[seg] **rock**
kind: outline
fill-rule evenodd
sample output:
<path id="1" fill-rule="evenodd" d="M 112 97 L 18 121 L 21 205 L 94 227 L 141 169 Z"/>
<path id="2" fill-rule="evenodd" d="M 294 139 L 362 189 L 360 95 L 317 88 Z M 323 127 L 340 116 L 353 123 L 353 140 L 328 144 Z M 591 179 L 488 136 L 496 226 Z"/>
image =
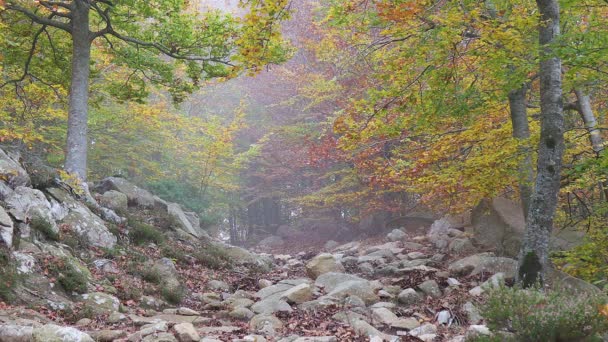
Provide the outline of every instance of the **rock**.
<path id="1" fill-rule="evenodd" d="M 463 305 L 463 311 L 466 313 L 469 323 L 473 324 L 477 324 L 482 321 L 482 317 L 478 309 L 470 302 L 468 302 Z"/>
<path id="2" fill-rule="evenodd" d="M 123 178 L 117 177 L 108 177 L 99 182 L 95 187 L 96 192 L 103 193 L 110 190 L 115 190 L 124 194 L 127 196 L 129 206 L 138 207 L 142 207 L 152 209 L 155 207 L 155 200 L 153 195 L 149 192 L 136 186 Z"/>
<path id="3" fill-rule="evenodd" d="M 314 257 L 310 262 L 306 264 L 306 269 L 308 276 L 314 279 L 323 274 L 330 272 L 344 272 L 344 268 L 340 262 L 331 254 L 327 253 L 323 253 Z"/>
<path id="4" fill-rule="evenodd" d="M 50 188 L 46 190 L 68 210 L 67 215 L 61 219 L 61 223 L 68 225 L 75 234 L 85 243 L 90 246 L 110 249 L 114 247 L 118 239 L 110 232 L 101 218 L 93 213 L 87 206 L 73 198 L 69 193 L 62 189 L 56 188 Z"/>
<path id="5" fill-rule="evenodd" d="M 153 263 L 150 267 L 152 272 L 158 275 L 161 280 L 161 287 L 165 289 L 172 292 L 181 290 L 181 284 L 179 280 L 179 276 L 176 268 L 174 263 L 171 259 L 165 258 L 161 258 Z"/>
<path id="6" fill-rule="evenodd" d="M 465 336 L 465 340 L 468 340 L 482 336 L 491 336 L 492 334 L 488 327 L 484 325 L 472 325 L 467 328 L 467 330 Z"/>
<path id="7" fill-rule="evenodd" d="M 409 335 L 416 337 L 422 336 L 423 335 L 436 334 L 438 328 L 434 325 L 429 323 L 426 323 L 414 329 L 412 329 L 409 333 Z"/>
<path id="8" fill-rule="evenodd" d="M 28 342 L 32 341 L 33 327 L 29 326 L 22 326 L 11 324 L 0 324 L 0 341 L 7 342 Z"/>
<path id="9" fill-rule="evenodd" d="M 270 314 L 281 311 L 289 312 L 293 311 L 291 307 L 286 301 L 282 300 L 277 296 L 271 296 L 256 303 L 251 306 L 251 310 L 259 314 Z"/>
<path id="10" fill-rule="evenodd" d="M 330 272 L 321 275 L 316 279 L 315 284 L 318 287 L 322 287 L 327 292 L 333 291 L 336 287 L 342 283 L 350 281 L 367 281 L 367 280 L 352 274 L 340 273 L 334 272 Z"/>
<path id="11" fill-rule="evenodd" d="M 283 323 L 278 318 L 273 315 L 265 314 L 258 314 L 251 319 L 249 323 L 249 327 L 254 331 L 262 331 L 265 327 L 270 326 L 273 330 L 277 330 L 283 328 Z"/>
<path id="12" fill-rule="evenodd" d="M 437 322 L 437 324 L 443 325 L 447 325 L 451 324 L 452 320 L 452 316 L 449 310 L 442 310 L 436 314 L 435 318 Z"/>
<path id="13" fill-rule="evenodd" d="M 368 305 L 374 304 L 379 301 L 379 299 L 369 281 L 360 281 L 356 280 L 354 281 L 347 281 L 340 284 L 335 287 L 332 291 L 327 294 L 328 297 L 332 297 L 340 299 L 346 298 L 350 296 L 356 296 L 360 298 Z"/>
<path id="14" fill-rule="evenodd" d="M 475 248 L 469 238 L 458 238 L 451 241 L 448 246 L 449 251 L 455 254 L 464 254 L 469 253 L 475 250 Z"/>
<path id="15" fill-rule="evenodd" d="M 5 208 L 0 207 L 0 242 L 3 242 L 8 248 L 12 247 L 13 239 L 14 225 L 12 220 L 8 214 L 4 209 Z"/>
<path id="16" fill-rule="evenodd" d="M 177 309 L 177 314 L 185 316 L 200 316 L 201 314 L 201 313 L 192 309 L 185 307 L 181 307 Z"/>
<path id="17" fill-rule="evenodd" d="M 334 249 L 339 246 L 339 243 L 333 240 L 330 240 L 326 242 L 324 246 L 324 249 L 330 251 Z"/>
<path id="18" fill-rule="evenodd" d="M 291 304 L 300 304 L 309 301 L 313 298 L 313 292 L 311 286 L 305 283 L 296 286 L 284 292 L 281 298 Z"/>
<path id="19" fill-rule="evenodd" d="M 448 286 L 452 287 L 456 287 L 461 285 L 461 284 L 457 279 L 453 278 L 447 278 L 447 280 Z"/>
<path id="20" fill-rule="evenodd" d="M 416 286 L 426 295 L 434 298 L 438 298 L 442 295 L 441 288 L 440 290 L 439 286 L 435 280 L 428 280 Z"/>
<path id="21" fill-rule="evenodd" d="M 222 243 L 213 243 L 213 246 L 222 250 L 222 251 L 234 264 L 239 265 L 251 266 L 252 265 L 259 269 L 263 272 L 268 272 L 272 269 L 273 263 L 272 259 L 267 256 L 263 256 L 258 254 L 253 253 L 245 249 L 238 247 L 234 246 L 230 246 Z"/>
<path id="22" fill-rule="evenodd" d="M 269 280 L 265 279 L 260 279 L 258 282 L 258 287 L 261 289 L 268 287 L 274 284 Z"/>
<path id="23" fill-rule="evenodd" d="M 400 318 L 396 321 L 392 322 L 391 327 L 396 329 L 400 329 L 411 330 L 419 327 L 421 325 L 420 324 L 417 319 L 413 318 L 409 317 L 411 318 Z"/>
<path id="24" fill-rule="evenodd" d="M 140 306 L 145 309 L 150 309 L 159 310 L 166 306 L 168 304 L 167 303 L 159 299 L 152 296 L 142 296 L 140 302 Z"/>
<path id="25" fill-rule="evenodd" d="M 96 315 L 110 314 L 114 312 L 119 310 L 120 303 L 119 299 L 111 295 L 105 293 L 99 292 L 95 292 L 93 293 L 84 294 L 81 296 L 81 300 L 85 308 L 86 308 Z"/>
<path id="26" fill-rule="evenodd" d="M 245 307 L 238 307 L 234 309 L 229 313 L 229 317 L 239 320 L 245 320 L 243 321 L 250 320 L 255 314 L 255 313 Z"/>
<path id="27" fill-rule="evenodd" d="M 452 275 L 461 276 L 476 275 L 482 272 L 488 274 L 494 274 L 500 272 L 504 273 L 506 279 L 513 279 L 515 276 L 517 268 L 517 261 L 513 259 L 502 257 L 497 257 L 492 253 L 478 253 L 456 261 L 452 263 L 448 266 L 448 269 Z"/>
<path id="28" fill-rule="evenodd" d="M 78 327 L 85 327 L 91 324 L 92 322 L 92 320 L 88 318 L 83 318 L 79 320 L 74 324 Z"/>
<path id="29" fill-rule="evenodd" d="M 366 336 L 370 338 L 374 338 L 377 337 L 381 339 L 392 340 L 389 338 L 385 338 L 386 335 L 382 333 L 365 321 L 360 319 L 356 319 L 349 323 L 356 333 Z"/>
<path id="30" fill-rule="evenodd" d="M 419 335 L 417 338 L 422 341 L 425 342 L 432 342 L 436 340 L 437 336 L 436 334 L 425 334 L 423 335 Z"/>
<path id="31" fill-rule="evenodd" d="M 299 337 L 292 341 L 290 342 L 336 342 L 338 341 L 336 337 L 334 336 L 317 336 L 313 337 Z"/>
<path id="32" fill-rule="evenodd" d="M 484 289 L 479 286 L 477 286 L 468 291 L 471 296 L 477 297 L 480 296 L 485 292 Z"/>
<path id="33" fill-rule="evenodd" d="M 411 252 L 407 254 L 407 257 L 411 260 L 421 259 L 425 259 L 427 257 L 426 254 L 419 252 Z"/>
<path id="34" fill-rule="evenodd" d="M 228 306 L 229 309 L 233 310 L 237 308 L 248 308 L 255 303 L 253 300 L 246 298 L 230 298 L 225 301 L 224 300 L 224 304 Z"/>
<path id="35" fill-rule="evenodd" d="M 517 257 L 519 252 L 525 228 L 525 220 L 521 206 L 510 200 L 502 197 L 498 197 L 491 200 L 487 199 L 482 200 L 472 212 L 471 221 L 473 228 L 475 240 L 482 245 L 494 249 L 499 256 Z"/>
<path id="36" fill-rule="evenodd" d="M 596 295 L 605 296 L 605 293 L 596 286 L 578 278 L 573 277 L 561 271 L 551 268 L 547 269 L 547 282 L 555 289 L 559 288 L 570 292 L 574 294 L 586 294 L 596 296 Z"/>
<path id="37" fill-rule="evenodd" d="M 142 342 L 178 342 L 172 333 L 163 332 L 161 333 L 148 335 L 142 339 Z"/>
<path id="38" fill-rule="evenodd" d="M 262 240 L 258 243 L 258 247 L 271 249 L 274 248 L 278 248 L 284 245 L 284 241 L 282 237 L 278 236 L 269 236 Z"/>
<path id="39" fill-rule="evenodd" d="M 114 324 L 126 321 L 127 319 L 126 315 L 117 311 L 113 312 L 109 315 L 107 320 L 109 324 Z"/>
<path id="40" fill-rule="evenodd" d="M 398 229 L 393 229 L 388 235 L 387 233 L 387 238 L 391 241 L 400 241 L 406 238 L 407 236 L 402 230 Z"/>
<path id="41" fill-rule="evenodd" d="M 87 334 L 77 329 L 70 327 L 63 327 L 53 324 L 47 324 L 40 327 L 34 328 L 32 332 L 32 341 L 35 342 L 94 342 L 94 340 Z"/>
<path id="42" fill-rule="evenodd" d="M 212 280 L 208 282 L 207 285 L 210 289 L 215 290 L 230 291 L 231 289 L 230 285 L 223 281 L 217 280 Z"/>
<path id="43" fill-rule="evenodd" d="M 19 155 L 10 154 L 1 149 L 0 150 L 0 180 L 5 181 L 11 188 L 15 188 L 21 186 L 29 186 L 31 183 L 30 177 L 24 168 L 20 165 L 19 160 Z"/>
<path id="44" fill-rule="evenodd" d="M 372 309 L 372 318 L 374 322 L 378 322 L 384 325 L 390 326 L 396 321 L 400 318 L 399 317 L 395 315 L 392 311 L 386 308 L 374 308 L 376 309 Z"/>
<path id="45" fill-rule="evenodd" d="M 198 333 L 195 329 L 193 325 L 189 323 L 182 323 L 180 324 L 176 324 L 173 328 L 175 332 L 177 339 L 181 342 L 197 342 L 201 339 Z"/>
<path id="46" fill-rule="evenodd" d="M 492 289 L 497 288 L 505 284 L 505 278 L 504 273 L 499 272 L 493 275 L 480 286 L 482 289 L 486 291 Z"/>
<path id="47" fill-rule="evenodd" d="M 101 206 L 111 209 L 117 212 L 123 213 L 128 210 L 128 200 L 127 195 L 118 191 L 114 190 L 109 190 L 101 195 L 99 201 Z"/>
<path id="48" fill-rule="evenodd" d="M 96 341 L 101 342 L 112 342 L 121 338 L 126 337 L 127 333 L 125 331 L 119 330 L 98 330 L 100 331 L 95 331 L 89 332 L 90 336 Z"/>
<path id="49" fill-rule="evenodd" d="M 199 226 L 193 226 L 191 222 L 187 216 L 179 205 L 175 203 L 170 203 L 167 207 L 168 214 L 176 221 L 177 225 L 178 226 L 174 228 L 180 229 L 185 232 L 190 234 L 198 238 L 205 237 L 209 235 Z"/>
<path id="50" fill-rule="evenodd" d="M 399 293 L 398 298 L 399 302 L 405 305 L 411 305 L 416 304 L 422 301 L 423 297 L 413 289 L 412 288 L 408 288 Z"/>
<path id="51" fill-rule="evenodd" d="M 18 186 L 5 200 L 6 207 L 11 215 L 18 221 L 25 222 L 35 218 L 42 220 L 48 224 L 48 228 L 53 235 L 58 235 L 59 229 L 52 214 L 52 208 L 50 203 L 42 192 L 38 190 L 22 186 Z"/>

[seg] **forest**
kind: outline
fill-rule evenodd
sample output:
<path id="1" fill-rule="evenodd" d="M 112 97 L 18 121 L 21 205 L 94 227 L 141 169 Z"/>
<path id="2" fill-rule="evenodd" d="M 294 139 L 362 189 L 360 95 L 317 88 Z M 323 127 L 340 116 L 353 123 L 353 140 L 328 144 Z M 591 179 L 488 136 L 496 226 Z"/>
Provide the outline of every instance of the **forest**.
<path id="1" fill-rule="evenodd" d="M 608 339 L 608 139 L 608 1 L 604 0 L 148 0 L 0 0 L 0 341 L 438 341 L 599 341 Z M 33 301 L 31 291 L 42 283 L 60 287 L 69 311 Z M 20 306 L 43 307 L 38 324 L 17 323 L 8 319 Z M 110 310 L 78 298 L 92 293 L 111 294 L 118 304 Z M 134 330 L 161 322 L 144 320 L 144 310 L 155 310 L 167 327 Z M 172 319 L 165 316 L 210 318 L 207 323 Z M 88 280 L 82 278 L 74 259 L 86 269 Z M 80 336 L 61 331 L 78 328 Z M 129 318 L 109 321 L 117 313 Z M 142 293 L 125 294 L 130 287 Z"/>

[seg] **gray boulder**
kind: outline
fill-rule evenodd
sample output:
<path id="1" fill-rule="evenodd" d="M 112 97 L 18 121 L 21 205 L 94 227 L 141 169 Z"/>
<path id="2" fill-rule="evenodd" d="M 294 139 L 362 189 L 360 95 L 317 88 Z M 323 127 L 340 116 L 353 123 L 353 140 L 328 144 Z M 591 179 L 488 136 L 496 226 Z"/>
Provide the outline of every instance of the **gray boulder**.
<path id="1" fill-rule="evenodd" d="M 0 242 L 3 242 L 7 247 L 12 247 L 14 227 L 12 220 L 8 214 L 4 209 L 5 208 L 0 207 Z"/>
<path id="2" fill-rule="evenodd" d="M 35 218 L 41 219 L 48 223 L 49 227 L 54 234 L 59 234 L 59 229 L 52 215 L 52 208 L 50 203 L 41 191 L 23 186 L 18 186 L 5 200 L 6 206 L 10 214 L 19 221 L 25 222 Z"/>
<path id="3" fill-rule="evenodd" d="M 70 327 L 63 327 L 53 324 L 46 324 L 46 325 L 39 327 L 33 329 L 32 338 L 32 342 L 94 342 L 94 340 L 87 334 L 77 329 Z"/>
<path id="4" fill-rule="evenodd" d="M 18 160 L 19 156 L 6 153 L 4 150 L 0 149 L 0 180 L 6 181 L 11 188 L 15 188 L 21 186 L 29 186 L 31 183 L 30 177 L 26 171 L 20 164 Z"/>
<path id="5" fill-rule="evenodd" d="M 344 268 L 342 264 L 336 259 L 334 255 L 327 253 L 321 253 L 313 258 L 310 262 L 306 264 L 306 269 L 308 276 L 314 279 L 323 274 L 330 272 L 344 272 Z"/>
<path id="6" fill-rule="evenodd" d="M 169 215 L 176 221 L 179 226 L 178 228 L 198 238 L 202 237 L 207 236 L 206 232 L 200 226 L 193 226 L 191 221 L 179 205 L 175 203 L 169 203 L 167 209 Z"/>
<path id="7" fill-rule="evenodd" d="M 0 341 L 7 342 L 28 342 L 32 341 L 33 327 L 29 326 L 23 326 L 12 324 L 2 324 L 0 327 Z"/>
<path id="8" fill-rule="evenodd" d="M 68 211 L 67 215 L 61 221 L 61 223 L 69 225 L 75 234 L 79 236 L 82 240 L 90 246 L 112 249 L 115 245 L 118 239 L 109 230 L 106 226 L 104 221 L 100 217 L 96 215 L 86 206 L 69 195 L 65 190 L 57 188 L 50 188 L 46 190 Z"/>
<path id="9" fill-rule="evenodd" d="M 124 194 L 127 196 L 129 206 L 147 208 L 151 209 L 155 207 L 156 202 L 154 196 L 148 191 L 138 187 L 123 178 L 117 177 L 108 177 L 99 182 L 95 187 L 96 192 L 103 193 L 110 190 L 115 190 Z"/>
<path id="10" fill-rule="evenodd" d="M 119 310 L 120 303 L 119 299 L 111 295 L 105 293 L 99 292 L 95 292 L 81 295 L 81 301 L 86 308 L 96 315 L 110 314 Z"/>
<path id="11" fill-rule="evenodd" d="M 102 194 L 100 198 L 100 204 L 104 207 L 111 209 L 118 212 L 124 212 L 128 210 L 128 200 L 127 195 L 121 192 L 114 190 L 109 190 Z"/>
<path id="12" fill-rule="evenodd" d="M 474 237 L 477 242 L 482 245 L 493 249 L 500 256 L 516 257 L 518 255 L 525 228 L 525 221 L 522 207 L 516 203 L 506 198 L 498 197 L 491 200 L 485 199 L 480 202 L 472 212 L 471 220 L 473 227 Z"/>
<path id="13" fill-rule="evenodd" d="M 497 257 L 492 253 L 479 253 L 456 261 L 450 264 L 448 267 L 449 272 L 453 275 L 459 276 L 476 275 L 481 273 L 494 274 L 501 272 L 505 274 L 505 279 L 513 279 L 515 276 L 517 268 L 517 261 L 513 259 L 504 257 Z"/>
<path id="14" fill-rule="evenodd" d="M 375 292 L 370 282 L 366 280 L 364 281 L 359 281 L 356 280 L 352 281 L 347 281 L 342 283 L 338 285 L 326 295 L 329 297 L 341 299 L 345 299 L 349 297 L 354 296 L 358 297 L 364 301 L 366 305 L 371 305 L 379 301 L 379 297 Z"/>
<path id="15" fill-rule="evenodd" d="M 407 235 L 401 230 L 399 229 L 395 229 L 388 234 L 387 233 L 387 238 L 391 241 L 400 241 L 404 239 Z"/>

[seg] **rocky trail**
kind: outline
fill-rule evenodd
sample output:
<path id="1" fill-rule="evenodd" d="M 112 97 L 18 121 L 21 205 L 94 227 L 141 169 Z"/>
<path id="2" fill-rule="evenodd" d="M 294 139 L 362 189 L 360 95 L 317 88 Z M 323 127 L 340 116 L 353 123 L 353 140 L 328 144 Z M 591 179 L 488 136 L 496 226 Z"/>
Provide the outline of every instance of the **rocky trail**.
<path id="1" fill-rule="evenodd" d="M 479 245 L 470 228 L 446 219 L 437 220 L 427 229 L 395 229 L 385 236 L 341 244 L 330 240 L 322 247 L 299 250 L 296 242 L 280 249 L 253 252 L 226 244 L 207 236 L 195 214 L 184 211 L 178 204 L 168 203 L 121 178 L 111 177 L 90 185 L 94 200 L 78 194 L 67 184 L 57 181 L 40 184 L 12 157 L 0 150 L 0 280 L 0 342 L 155 341 L 257 341 L 308 342 L 341 341 L 459 341 L 490 333 L 478 311 L 485 291 L 502 283 L 511 283 L 515 274 L 516 260 L 498 255 Z M 593 286 L 555 270 L 551 281 L 588 291 L 597 291 Z"/>

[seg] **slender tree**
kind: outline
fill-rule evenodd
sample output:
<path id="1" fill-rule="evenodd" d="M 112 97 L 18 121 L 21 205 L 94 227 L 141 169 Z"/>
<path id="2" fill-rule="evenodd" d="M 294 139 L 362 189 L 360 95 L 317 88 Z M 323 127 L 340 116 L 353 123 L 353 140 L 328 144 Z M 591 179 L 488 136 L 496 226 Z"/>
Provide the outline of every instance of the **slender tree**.
<path id="1" fill-rule="evenodd" d="M 539 37 L 541 62 L 540 66 L 541 126 L 540 140 L 538 150 L 537 173 L 534 192 L 533 192 L 527 217 L 526 229 L 520 253 L 518 274 L 520 283 L 525 287 L 544 282 L 549 261 L 549 241 L 560 188 L 560 177 L 564 147 L 564 125 L 562 91 L 562 75 L 561 60 L 555 54 L 553 46 L 560 34 L 560 16 L 558 0 L 536 0 L 540 13 Z"/>
<path id="2" fill-rule="evenodd" d="M 251 61 L 255 69 L 277 57 L 281 51 L 275 21 L 286 17 L 286 1 L 280 0 L 267 1 L 259 0 L 246 1 L 251 11 L 243 20 L 239 20 L 216 13 L 204 16 L 190 9 L 187 1 L 154 0 L 148 1 L 126 0 L 10 0 L 4 2 L 3 20 L 29 20 L 40 27 L 40 33 L 50 28 L 62 31 L 69 35 L 72 45 L 67 141 L 65 152 L 65 169 L 82 179 L 86 179 L 87 155 L 87 123 L 91 66 L 91 51 L 93 42 L 98 39 L 116 57 L 116 63 L 121 63 L 133 69 L 133 74 L 141 74 L 141 83 L 155 82 L 185 91 L 193 91 L 202 79 L 227 75 L 239 69 L 231 60 L 234 56 L 243 66 L 245 61 Z M 180 61 L 187 77 L 178 80 L 175 71 L 167 72 L 169 62 L 162 55 Z M 57 36 L 48 35 L 49 39 L 63 39 Z M 31 55 L 36 53 L 35 40 Z"/>

